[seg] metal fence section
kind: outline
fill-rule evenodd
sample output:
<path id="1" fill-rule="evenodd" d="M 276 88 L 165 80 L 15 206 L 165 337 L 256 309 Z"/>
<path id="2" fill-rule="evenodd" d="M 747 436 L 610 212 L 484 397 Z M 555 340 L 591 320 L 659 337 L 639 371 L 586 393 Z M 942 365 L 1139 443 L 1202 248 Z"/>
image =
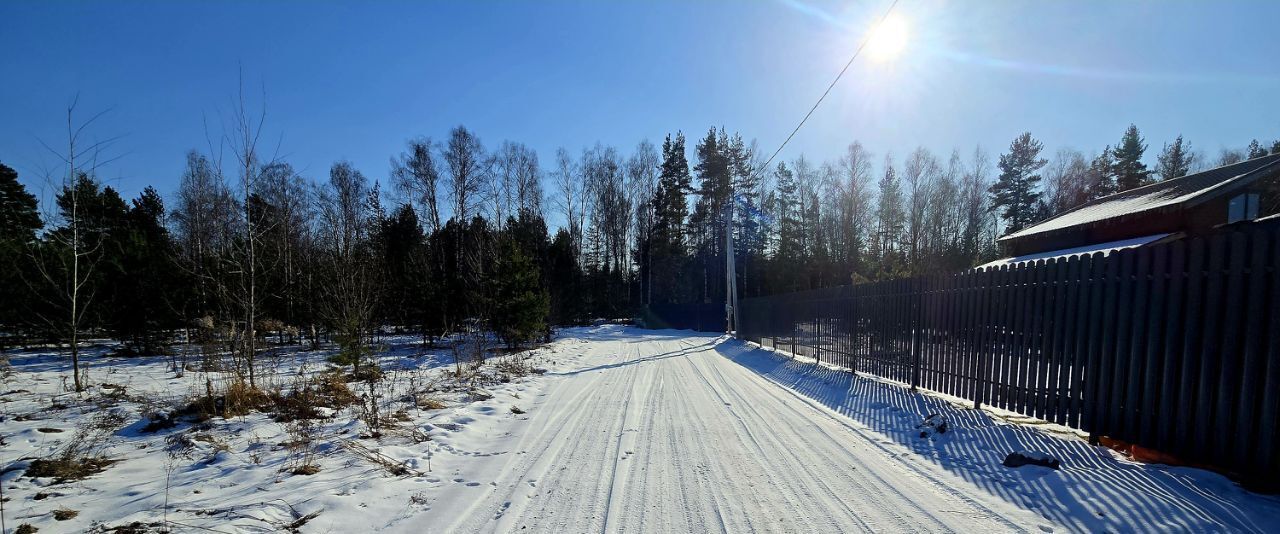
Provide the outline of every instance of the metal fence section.
<path id="1" fill-rule="evenodd" d="M 1173 455 L 1186 462 L 1215 467 L 1273 488 L 1280 475 L 1277 428 L 1280 417 L 1280 230 L 1258 230 L 1250 233 L 1230 232 L 1147 247 L 966 272 L 832 288 L 742 300 L 739 337 L 796 354 L 1013 411 Z"/>

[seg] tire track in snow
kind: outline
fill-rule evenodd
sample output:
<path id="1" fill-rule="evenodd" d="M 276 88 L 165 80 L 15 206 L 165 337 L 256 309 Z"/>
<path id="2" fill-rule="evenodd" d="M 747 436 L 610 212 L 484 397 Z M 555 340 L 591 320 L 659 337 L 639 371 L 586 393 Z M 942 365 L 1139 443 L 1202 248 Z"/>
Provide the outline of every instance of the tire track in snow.
<path id="1" fill-rule="evenodd" d="M 549 471 L 553 459 L 563 450 L 548 446 L 555 436 L 563 433 L 564 429 L 572 423 L 582 420 L 589 404 L 581 402 L 584 397 L 598 391 L 598 383 L 603 380 L 603 373 L 595 372 L 587 375 L 588 384 L 576 389 L 549 387 L 548 398 L 541 403 L 529 423 L 528 428 L 540 428 L 541 431 L 528 433 L 514 450 L 523 452 L 511 456 L 503 469 L 495 491 L 478 500 L 458 515 L 454 523 L 441 532 L 475 532 L 483 529 L 486 524 L 510 516 L 512 504 L 519 503 L 523 507 L 536 491 L 536 479 Z M 585 350 L 589 344 L 578 344 L 574 349 Z M 500 523 L 489 528 L 500 528 Z M 541 421 L 544 416 L 550 420 Z"/>
<path id="2" fill-rule="evenodd" d="M 902 484 L 902 477 L 921 483 L 935 495 L 957 500 L 980 514 L 979 519 L 994 520 L 1004 524 L 1005 528 L 1020 531 L 1032 528 L 1027 524 L 1021 524 L 1010 520 L 953 485 L 938 479 L 935 473 L 929 473 L 919 465 L 906 459 L 906 455 L 913 454 L 909 449 L 894 452 L 884 445 L 884 438 L 872 431 L 858 427 L 857 423 L 786 387 L 731 362 L 713 351 L 712 355 L 718 363 L 717 368 L 728 369 L 742 377 L 735 383 L 748 384 L 764 395 L 780 401 L 779 404 L 798 417 L 818 415 L 822 419 L 835 423 L 841 434 L 849 434 L 857 438 L 864 444 L 880 453 L 883 462 L 863 462 L 870 474 L 882 482 L 883 486 L 892 490 L 904 502 L 910 503 L 922 511 L 930 511 L 919 506 L 917 497 L 906 493 L 899 489 Z M 815 425 L 816 429 L 822 434 L 821 439 L 808 441 L 812 446 L 823 447 L 847 442 L 848 435 L 834 435 L 823 426 Z M 1043 518 L 1027 511 L 1023 516 L 1028 518 L 1030 523 L 1042 524 L 1046 522 Z M 852 452 L 839 446 L 834 452 L 836 457 Z M 953 483 L 968 486 L 968 483 L 956 478 Z M 880 471 L 892 468 L 891 476 L 887 476 Z M 973 487 L 967 487 L 972 491 L 983 491 Z M 832 453 L 828 451 L 826 456 L 831 457 Z M 799 400 L 798 404 L 790 401 Z"/>
<path id="3" fill-rule="evenodd" d="M 719 388 L 712 384 L 708 376 L 696 362 L 708 356 L 704 353 L 690 359 L 691 366 L 697 370 L 698 376 L 708 389 L 714 392 L 725 406 L 733 405 L 722 391 L 731 391 L 738 407 L 729 410 L 739 429 L 739 434 L 747 437 L 756 449 L 758 457 L 766 463 L 766 470 L 784 477 L 788 491 L 777 493 L 791 504 L 792 508 L 785 512 L 790 516 L 812 517 L 823 510 L 844 509 L 846 524 L 856 523 L 868 532 L 874 530 L 873 525 L 867 522 L 824 481 L 822 474 L 814 472 L 812 458 L 808 462 L 798 456 L 796 447 L 782 442 L 774 429 L 780 428 L 779 421 L 765 421 L 757 407 L 757 402 L 749 401 L 721 378 Z M 792 496 L 802 493 L 813 498 L 815 491 L 804 487 L 805 480 L 815 481 L 821 486 L 815 498 L 822 500 L 819 510 L 815 511 L 813 502 L 799 501 Z M 816 529 L 841 529 L 842 522 L 832 520 L 825 524 L 811 526 Z M 748 422 L 744 415 L 751 415 L 754 421 Z M 839 463 L 830 462 L 822 465 L 834 466 Z M 803 472 L 804 477 L 795 477 L 799 472 Z M 859 494 L 865 493 L 866 488 L 859 488 L 865 491 L 853 492 Z M 752 427 L 765 430 L 757 433 Z"/>
<path id="4" fill-rule="evenodd" d="M 650 367 L 637 363 L 632 365 L 635 369 L 632 374 L 631 387 L 628 391 L 622 422 L 622 428 L 617 440 L 614 458 L 613 473 L 610 481 L 605 510 L 604 531 L 610 531 L 610 518 L 618 518 L 624 507 L 622 499 L 615 500 L 615 493 L 621 494 L 627 485 L 630 473 L 629 466 L 623 466 L 622 462 L 627 460 L 627 456 L 632 455 L 637 441 L 635 433 L 638 432 L 637 423 L 642 416 L 635 398 L 648 399 L 648 392 L 651 388 L 651 380 L 636 380 L 636 375 L 642 373 L 640 367 Z M 637 343 L 634 360 L 640 361 L 640 347 Z M 615 528 L 618 520 L 614 519 Z"/>
<path id="5" fill-rule="evenodd" d="M 573 388 L 589 387 L 589 397 L 578 401 L 590 406 L 589 416 L 577 418 L 551 438 L 546 446 L 557 451 L 541 469 L 538 491 L 529 495 L 520 507 L 509 511 L 497 527 L 498 531 L 514 530 L 518 526 L 536 531 L 597 531 L 603 529 L 608 505 L 608 498 L 615 472 L 617 441 L 623 432 L 624 421 L 619 412 L 624 413 L 630 396 L 618 393 L 630 391 L 639 366 L 623 357 L 619 357 L 595 372 L 601 378 L 590 386 L 574 384 Z M 625 344 L 613 341 L 601 347 L 619 355 L 625 354 Z M 589 472 L 594 476 L 584 477 L 580 474 Z"/>

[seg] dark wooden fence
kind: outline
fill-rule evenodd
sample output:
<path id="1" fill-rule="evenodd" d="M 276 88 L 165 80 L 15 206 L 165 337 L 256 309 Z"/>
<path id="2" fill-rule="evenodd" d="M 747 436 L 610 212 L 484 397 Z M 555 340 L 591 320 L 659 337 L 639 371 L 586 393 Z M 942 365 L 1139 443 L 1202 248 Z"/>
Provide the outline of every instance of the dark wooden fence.
<path id="1" fill-rule="evenodd" d="M 1274 489 L 1280 476 L 1277 428 L 1280 417 L 1280 231 L 1231 232 L 1124 251 L 942 275 L 833 288 L 743 300 L 739 337 L 822 361 L 1006 409 L 1166 453 L 1190 463 L 1210 466 Z"/>

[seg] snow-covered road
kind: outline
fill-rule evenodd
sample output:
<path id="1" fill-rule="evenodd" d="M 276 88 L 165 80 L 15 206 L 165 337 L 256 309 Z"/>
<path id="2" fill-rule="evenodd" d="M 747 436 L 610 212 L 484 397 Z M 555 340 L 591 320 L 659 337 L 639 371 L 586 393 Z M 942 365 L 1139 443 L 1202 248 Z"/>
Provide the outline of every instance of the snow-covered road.
<path id="1" fill-rule="evenodd" d="M 441 531 L 628 532 L 706 532 L 789 531 L 793 532 L 908 531 L 988 532 L 1053 530 L 1054 526 L 1044 518 L 985 491 L 936 465 L 908 458 L 909 452 L 889 439 L 775 383 L 715 351 L 716 338 L 604 328 L 560 349 L 577 362 L 554 376 L 531 413 L 525 433 L 493 469 L 493 489 L 456 512 L 454 524 L 428 526 Z"/>

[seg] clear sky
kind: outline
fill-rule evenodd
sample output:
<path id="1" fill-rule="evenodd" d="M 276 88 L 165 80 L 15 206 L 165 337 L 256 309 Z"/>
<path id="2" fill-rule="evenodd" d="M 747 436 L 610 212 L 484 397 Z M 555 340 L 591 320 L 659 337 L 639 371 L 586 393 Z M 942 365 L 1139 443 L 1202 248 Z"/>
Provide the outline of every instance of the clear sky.
<path id="1" fill-rule="evenodd" d="M 783 140 L 851 54 L 866 28 L 890 3 L 886 0 L 783 0 L 664 2 L 206 2 L 42 2 L 6 0 L 0 8 L 0 161 L 17 168 L 25 184 L 47 197 L 42 172 L 54 163 L 38 140 L 57 145 L 65 136 L 65 108 L 79 92 L 82 117 L 110 108 L 91 131 L 99 139 L 122 134 L 103 178 L 130 197 L 150 183 L 167 196 L 175 190 L 188 149 L 207 149 L 206 130 L 216 137 L 236 92 L 240 71 L 255 106 L 265 91 L 269 145 L 308 177 L 322 181 L 334 160 L 347 159 L 370 178 L 386 181 L 391 157 L 413 136 L 444 137 L 452 126 L 466 124 L 490 147 L 508 138 L 535 147 L 545 168 L 560 145 L 576 152 L 599 141 L 628 153 L 641 138 L 659 143 L 665 133 L 683 129 L 692 140 L 714 125 L 740 132 L 769 153 Z M 1150 144 L 1148 159 L 1178 133 L 1213 158 L 1220 149 L 1280 137 L 1280 2 L 1034 2 L 901 0 L 897 12 L 910 33 L 901 57 L 889 62 L 858 61 L 781 157 L 835 158 L 856 138 L 881 158 L 888 150 L 900 156 L 921 145 L 941 154 L 979 144 L 995 154 L 1026 129 L 1044 142 L 1048 153 L 1067 146 L 1089 153 L 1117 140 L 1130 121 L 1139 125 Z"/>

